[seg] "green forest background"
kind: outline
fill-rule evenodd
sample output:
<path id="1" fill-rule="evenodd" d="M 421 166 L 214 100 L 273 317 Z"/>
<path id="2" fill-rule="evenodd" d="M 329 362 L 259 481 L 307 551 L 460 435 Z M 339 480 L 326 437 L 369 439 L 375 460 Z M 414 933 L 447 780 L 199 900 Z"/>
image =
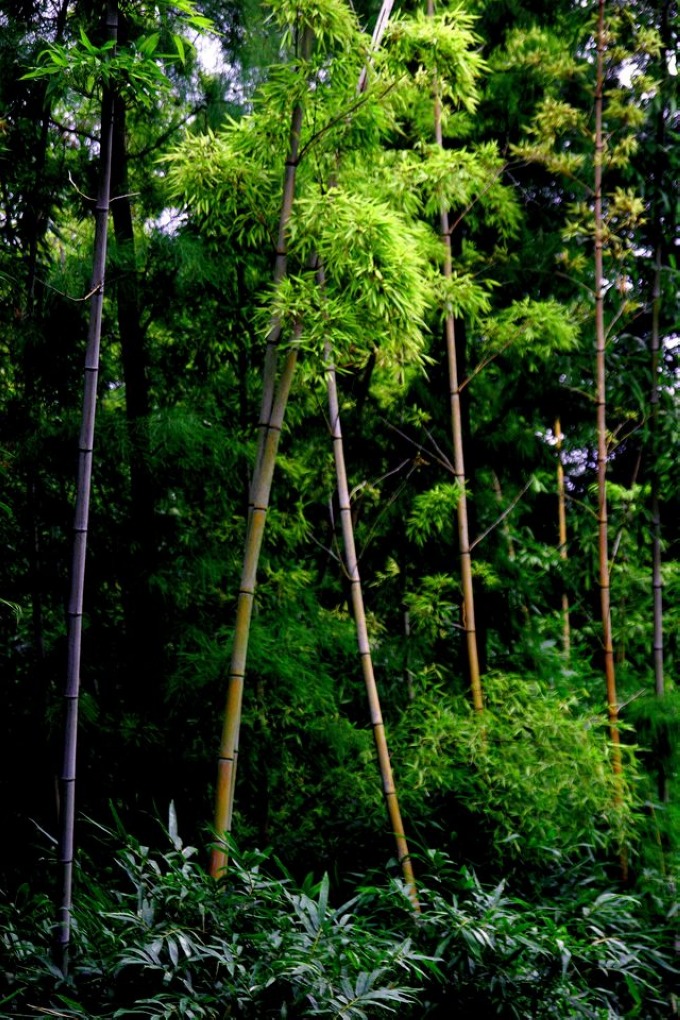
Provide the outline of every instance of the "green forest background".
<path id="1" fill-rule="evenodd" d="M 116 2 L 4 0 L 0 6 L 0 628 L 1 720 L 0 1015 L 10 1017 L 441 1017 L 661 1017 L 677 1015 L 679 532 L 678 427 L 678 24 L 676 3 L 466 1 L 427 7 L 398 3 L 385 22 L 373 0 Z M 89 515 L 81 512 L 89 478 L 88 427 L 95 427 Z M 74 570 L 87 545 L 82 612 Z M 83 379 L 98 403 L 83 426 Z"/>

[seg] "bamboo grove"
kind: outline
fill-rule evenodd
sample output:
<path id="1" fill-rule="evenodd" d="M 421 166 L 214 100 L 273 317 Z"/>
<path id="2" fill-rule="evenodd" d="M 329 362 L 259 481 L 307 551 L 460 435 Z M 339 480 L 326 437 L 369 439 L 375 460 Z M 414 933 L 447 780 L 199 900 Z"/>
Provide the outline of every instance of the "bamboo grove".
<path id="1" fill-rule="evenodd" d="M 340 890 L 385 869 L 403 893 L 402 921 L 423 937 L 445 912 L 428 882 L 439 854 L 454 862 L 476 904 L 486 883 L 502 882 L 542 908 L 583 883 L 633 909 L 639 929 L 660 931 L 649 955 L 671 973 L 673 890 L 677 874 L 678 615 L 677 174 L 677 11 L 674 3 L 512 4 L 488 2 L 350 5 L 341 0 L 197 2 L 50 4 L 3 5 L 0 50 L 0 285 L 3 290 L 0 525 L 5 550 L 0 593 L 5 699 L 3 791 L 13 834 L 1 870 L 8 901 L 28 886 L 55 905 L 47 931 L 56 975 L 72 991 L 87 971 L 84 859 L 97 866 L 97 832 L 111 825 L 148 848 L 167 840 L 181 854 L 180 830 L 199 848 L 201 882 L 220 896 L 243 880 L 243 849 L 269 847 L 290 876 L 327 872 Z M 436 997 L 420 1001 L 368 962 L 328 1007 L 302 983 L 291 1015 L 374 1016 L 402 1000 L 403 1017 L 436 1015 Z M 612 1015 L 665 1015 L 670 1002 L 637 974 L 604 992 Z M 478 990 L 426 949 L 411 965 L 472 1010 Z M 328 877 L 316 890 L 314 924 L 330 915 Z M 514 987 L 510 1016 L 544 1014 Z M 32 985 L 17 985 L 2 1005 L 13 1016 Z M 182 1016 L 218 1016 L 199 1009 L 189 993 Z M 18 959 L 19 937 L 7 936 L 2 951 Z"/>

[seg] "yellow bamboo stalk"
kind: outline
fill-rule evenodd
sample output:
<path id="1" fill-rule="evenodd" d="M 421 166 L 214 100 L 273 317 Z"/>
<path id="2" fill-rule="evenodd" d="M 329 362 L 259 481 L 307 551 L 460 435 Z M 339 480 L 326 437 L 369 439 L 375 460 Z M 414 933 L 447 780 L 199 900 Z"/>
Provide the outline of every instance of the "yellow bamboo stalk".
<path id="1" fill-rule="evenodd" d="M 219 757 L 215 805 L 214 829 L 218 838 L 231 831 L 239 733 L 245 672 L 258 566 L 276 458 L 285 411 L 297 360 L 297 349 L 294 343 L 287 355 L 275 396 L 265 437 L 260 467 L 252 489 L 252 507 L 249 520 L 237 605 L 236 620 Z M 217 878 L 226 868 L 228 858 L 227 846 L 223 843 L 213 847 L 210 863 L 210 874 Z"/>
<path id="2" fill-rule="evenodd" d="M 620 737 L 618 727 L 618 707 L 611 628 L 610 575 L 608 553 L 608 514 L 606 484 L 608 453 L 606 423 L 606 369 L 605 360 L 606 338 L 604 322 L 603 265 L 603 243 L 604 227 L 602 205 L 602 168 L 604 151 L 603 118 L 604 56 L 605 41 L 604 18 L 605 1 L 599 0 L 597 35 L 597 57 L 595 103 L 595 146 L 594 191 L 595 241 L 594 248 L 595 292 L 596 376 L 598 516 L 599 577 L 605 672 L 611 740 L 614 747 L 614 770 L 621 773 Z"/>
<path id="3" fill-rule="evenodd" d="M 237 608 L 236 621 L 219 757 L 215 804 L 214 828 L 217 839 L 231 832 L 233 811 L 244 681 L 257 571 L 280 434 L 297 358 L 297 347 L 301 326 L 296 330 L 296 337 L 288 354 L 277 386 L 278 347 L 281 331 L 280 322 L 275 316 L 270 323 L 263 375 L 263 391 L 259 422 L 260 434 L 250 493 L 247 534 Z M 285 278 L 287 271 L 288 226 L 293 205 L 304 108 L 298 102 L 292 113 L 274 270 L 275 285 Z M 225 871 L 228 861 L 228 848 L 224 841 L 212 847 L 209 873 L 216 878 Z M 378 47 L 394 0 L 385 0 L 373 36 L 372 50 Z M 313 31 L 306 27 L 300 41 L 301 60 L 308 59 L 313 43 Z M 364 74 L 358 89 L 363 90 L 366 79 Z"/>
<path id="4" fill-rule="evenodd" d="M 445 319 L 445 333 L 449 380 L 449 390 L 454 467 L 454 476 L 458 484 L 458 494 L 457 514 L 460 564 L 463 599 L 462 608 L 462 624 L 466 639 L 470 688 L 474 708 L 481 712 L 484 707 L 479 665 L 471 555 L 468 519 L 460 389 L 458 374 L 454 317 L 448 313 Z M 440 211 L 440 231 L 444 248 L 443 274 L 447 282 L 452 277 L 452 245 L 448 211 L 443 204 Z M 438 90 L 435 83 L 434 110 L 435 139 L 437 145 L 443 149 L 441 106 Z M 430 17 L 434 15 L 434 0 L 428 0 L 427 10 Z"/>
<path id="5" fill-rule="evenodd" d="M 414 874 L 403 825 L 389 754 L 378 689 L 374 672 L 355 542 L 343 444 L 335 367 L 333 363 L 330 344 L 325 344 L 325 355 L 330 428 L 332 438 L 343 543 L 345 569 L 350 585 L 351 599 L 363 676 L 367 694 L 371 722 L 382 782 L 385 801 L 396 845 L 398 857 L 408 892 L 416 911 L 420 911 Z"/>
<path id="6" fill-rule="evenodd" d="M 275 287 L 287 276 L 288 229 L 294 201 L 304 109 L 302 102 L 297 102 L 291 114 L 291 125 L 285 167 L 282 200 L 276 244 L 273 281 Z M 281 324 L 277 315 L 270 321 L 265 353 L 263 376 L 263 389 L 259 419 L 259 439 L 252 484 L 255 485 L 260 468 L 275 395 L 278 360 L 278 348 L 281 332 Z M 313 44 L 313 32 L 307 27 L 302 34 L 300 42 L 300 58 L 303 63 L 309 59 Z"/>

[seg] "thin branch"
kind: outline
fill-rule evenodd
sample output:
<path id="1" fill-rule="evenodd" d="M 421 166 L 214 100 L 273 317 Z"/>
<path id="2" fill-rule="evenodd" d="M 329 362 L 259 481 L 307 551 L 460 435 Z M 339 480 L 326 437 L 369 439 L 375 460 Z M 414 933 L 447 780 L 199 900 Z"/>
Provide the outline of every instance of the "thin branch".
<path id="1" fill-rule="evenodd" d="M 461 222 L 481 199 L 486 195 L 493 185 L 503 174 L 507 168 L 507 164 L 504 164 L 500 169 L 493 174 L 488 183 L 460 214 L 449 228 L 447 233 L 450 237 Z"/>
<path id="2" fill-rule="evenodd" d="M 328 121 L 325 125 L 312 135 L 305 145 L 301 147 L 295 165 L 299 165 L 306 153 L 320 138 L 337 124 L 348 118 L 364 105 L 368 101 L 364 94 L 361 94 L 360 98 L 346 109 L 335 117 Z M 382 100 L 395 87 L 395 83 L 391 83 L 377 96 L 378 100 Z"/>
<path id="3" fill-rule="evenodd" d="M 470 552 L 480 543 L 508 517 L 522 498 L 529 488 L 533 479 L 530 479 L 515 498 L 490 527 L 488 528 L 470 544 Z"/>
<path id="4" fill-rule="evenodd" d="M 98 145 L 100 141 L 99 137 L 76 127 L 71 127 L 58 121 L 54 116 L 50 116 L 50 123 L 60 131 L 63 133 L 68 133 L 76 135 L 79 138 L 85 139 Z"/>
<path id="5" fill-rule="evenodd" d="M 398 428 L 391 423 L 386 418 L 381 418 L 382 422 L 390 429 L 413 446 L 421 453 L 432 456 L 431 451 Z M 432 458 L 449 473 L 454 473 L 453 466 L 446 456 L 442 453 L 439 447 L 433 439 L 430 433 L 426 430 L 427 434 L 434 446 L 437 455 Z M 421 466 L 422 461 L 416 466 Z"/>
<path id="6" fill-rule="evenodd" d="M 86 195 L 84 192 L 82 192 L 73 179 L 71 172 L 69 170 L 68 175 L 69 181 L 76 192 L 79 195 L 89 203 L 96 204 L 97 199 Z"/>

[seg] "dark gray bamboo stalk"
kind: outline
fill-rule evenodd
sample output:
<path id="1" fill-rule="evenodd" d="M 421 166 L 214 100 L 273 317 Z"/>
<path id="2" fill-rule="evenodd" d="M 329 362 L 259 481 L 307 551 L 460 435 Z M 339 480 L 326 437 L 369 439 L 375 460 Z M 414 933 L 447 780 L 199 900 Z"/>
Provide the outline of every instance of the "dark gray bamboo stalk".
<path id="1" fill-rule="evenodd" d="M 378 690 L 374 672 L 355 543 L 340 417 L 336 375 L 330 344 L 326 343 L 325 356 L 330 426 L 333 445 L 346 574 L 349 580 L 353 612 L 363 676 L 367 694 L 371 722 L 386 805 L 396 845 L 397 853 L 408 892 L 416 910 L 419 911 L 416 885 L 394 782 Z"/>
<path id="2" fill-rule="evenodd" d="M 110 88 L 104 87 L 101 112 L 100 176 L 95 213 L 95 232 L 93 266 L 90 290 L 90 316 L 85 360 L 82 416 L 79 449 L 70 594 L 68 606 L 68 650 L 65 701 L 64 755 L 61 782 L 59 859 L 62 876 L 62 888 L 57 931 L 58 962 L 63 973 L 67 975 L 71 928 L 74 843 L 76 765 L 84 584 L 91 483 L 101 330 L 109 215 L 113 121 L 113 95 Z M 117 39 L 117 1 L 109 0 L 106 10 L 106 28 L 108 39 Z"/>
<path id="3" fill-rule="evenodd" d="M 454 467 L 454 474 L 459 490 L 457 513 L 461 578 L 463 598 L 462 611 L 462 624 L 466 639 L 469 679 L 472 701 L 476 711 L 482 711 L 484 706 L 479 663 L 468 515 L 460 390 L 456 347 L 454 316 L 447 313 L 445 320 L 445 333 L 449 380 L 449 389 Z M 443 205 L 440 211 L 440 231 L 445 252 L 443 272 L 446 279 L 450 279 L 452 274 L 452 246 L 448 211 Z M 443 148 L 441 105 L 437 88 L 435 86 L 434 109 L 435 140 L 438 146 Z M 430 17 L 434 15 L 434 0 L 428 0 L 427 10 Z"/>

